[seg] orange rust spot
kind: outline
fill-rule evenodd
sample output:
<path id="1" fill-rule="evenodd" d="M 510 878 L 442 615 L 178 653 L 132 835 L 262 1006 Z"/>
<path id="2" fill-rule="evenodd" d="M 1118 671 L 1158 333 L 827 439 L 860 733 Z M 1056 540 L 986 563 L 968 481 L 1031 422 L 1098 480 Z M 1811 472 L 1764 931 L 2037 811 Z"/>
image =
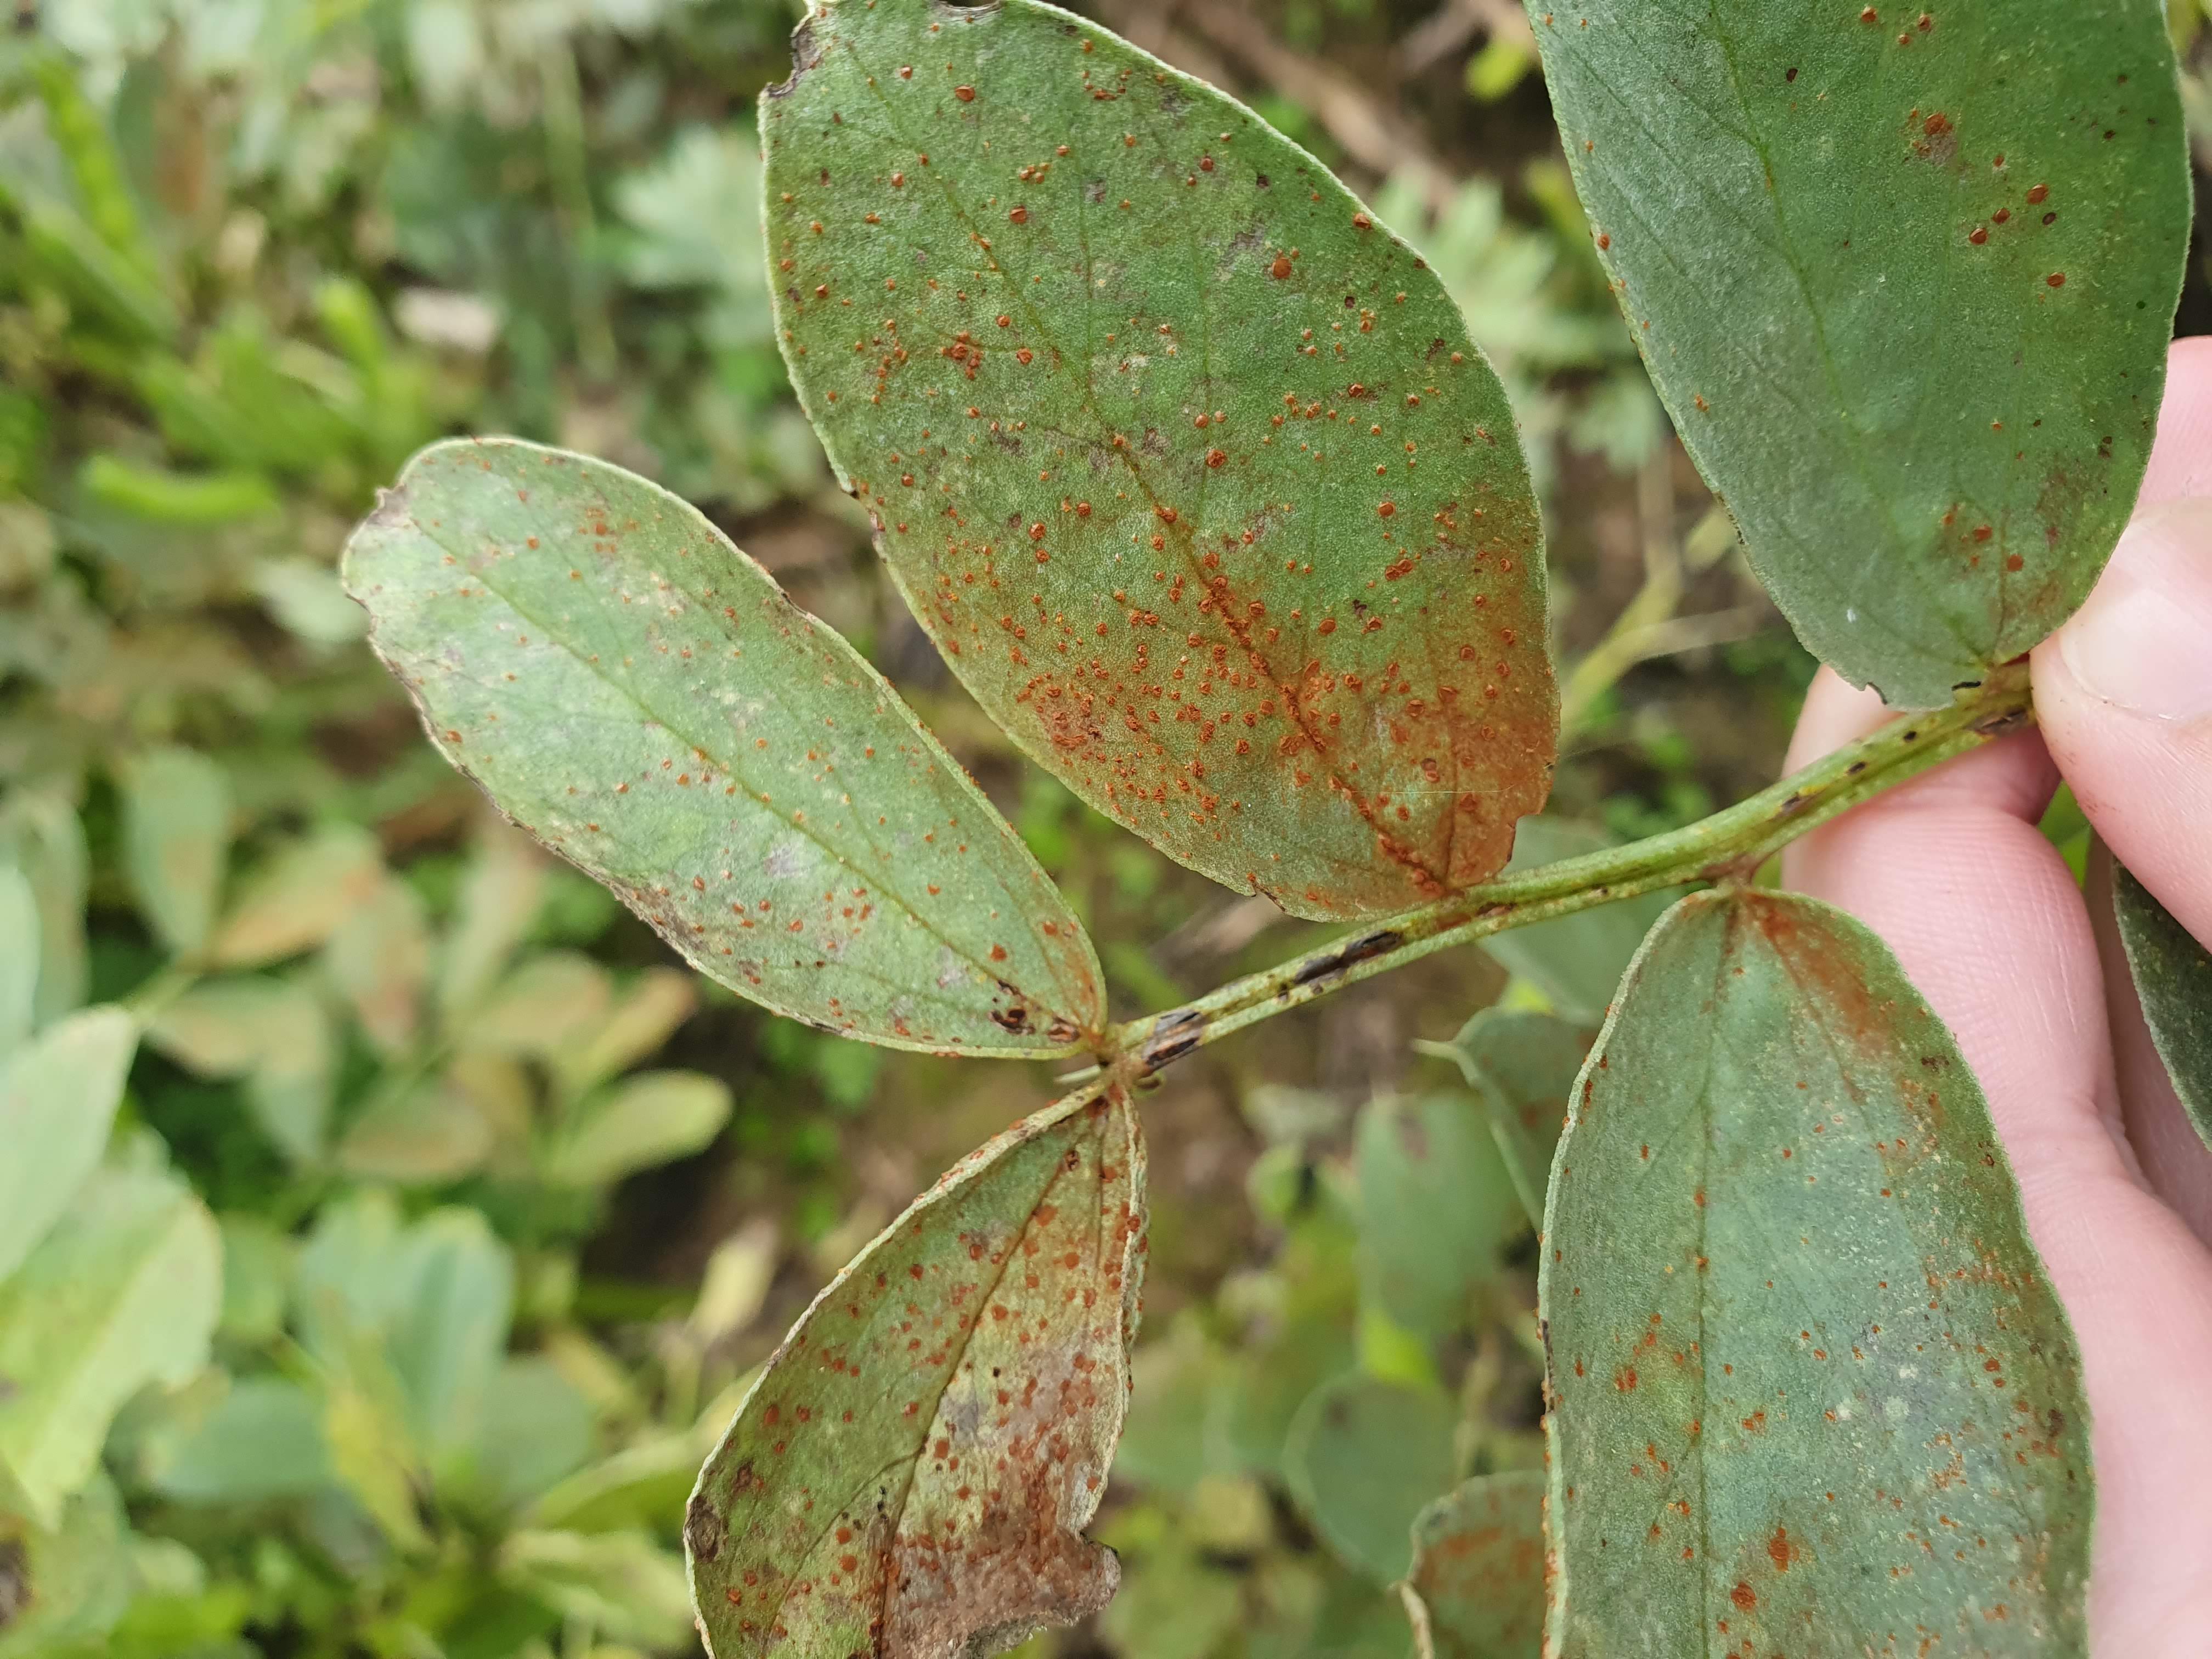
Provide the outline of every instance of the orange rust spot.
<path id="1" fill-rule="evenodd" d="M 1276 280 L 1288 279 L 1292 270 L 1292 264 L 1287 255 L 1278 254 L 1270 267 L 1271 274 Z"/>
<path id="2" fill-rule="evenodd" d="M 976 95 L 975 90 L 971 86 L 961 85 L 955 88 L 955 96 L 963 102 L 972 102 Z"/>
<path id="3" fill-rule="evenodd" d="M 1750 1612 L 1758 1606 L 1758 1598 L 1756 1594 L 1746 1582 L 1739 1581 L 1730 1592 L 1730 1600 L 1740 1611 Z"/>

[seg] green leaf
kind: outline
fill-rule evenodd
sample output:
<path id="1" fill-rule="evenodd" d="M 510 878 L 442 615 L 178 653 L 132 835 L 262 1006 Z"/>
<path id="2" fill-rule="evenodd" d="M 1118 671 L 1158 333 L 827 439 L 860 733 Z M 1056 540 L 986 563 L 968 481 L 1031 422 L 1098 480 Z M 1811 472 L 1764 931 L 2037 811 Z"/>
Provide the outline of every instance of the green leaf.
<path id="1" fill-rule="evenodd" d="M 729 1116 L 732 1101 L 728 1086 L 719 1079 L 694 1073 L 666 1072 L 637 1074 L 578 1109 L 570 1126 L 552 1141 L 541 1164 L 541 1173 L 548 1181 L 579 1186 L 594 1186 L 612 1182 L 632 1172 L 692 1154 L 711 1142 Z"/>
<path id="2" fill-rule="evenodd" d="M 1093 1087 L 1031 1115 L 956 1165 L 837 1276 L 786 1339 L 702 1472 L 684 1523 L 694 1596 L 711 1650 L 722 1659 L 777 1651 L 804 1659 L 926 1652 L 988 1655 L 1045 1626 L 1071 1623 L 1105 1604 L 1120 1578 L 1114 1554 L 1080 1535 L 1098 1504 L 1124 1412 L 1144 1255 L 1144 1144 L 1127 1097 Z"/>
<path id="3" fill-rule="evenodd" d="M 112 1006 L 89 1009 L 67 1018 L 0 1061 L 0 1282 L 15 1271 L 67 1207 L 100 1159 L 118 1109 L 138 1034 L 129 1013 Z"/>
<path id="4" fill-rule="evenodd" d="M 1418 1659 L 1539 1659 L 1545 1618 L 1543 1504 L 1547 1478 L 1539 1471 L 1524 1471 L 1470 1480 L 1425 1510 L 1413 1526 L 1413 1562 L 1400 1592 L 1414 1629 Z"/>
<path id="5" fill-rule="evenodd" d="M 6 1535 L 14 1528 L 0 1523 L 0 1659 L 46 1659 L 68 1650 L 70 1643 L 94 1643 L 112 1629 L 130 1602 L 135 1586 L 125 1564 L 130 1533 L 122 1502 L 106 1475 L 96 1474 L 85 1488 L 69 1499 L 55 1528 L 28 1527 L 17 1536 Z M 0 1491 L 5 1491 L 5 1471 L 0 1469 Z"/>
<path id="6" fill-rule="evenodd" d="M 1386 914 L 1486 878 L 1505 861 L 1515 819 L 1542 805 L 1557 738 L 1540 516 L 1504 394 L 1434 274 L 1308 155 L 1238 104 L 1091 24 L 1030 0 L 968 9 L 841 3 L 816 8 L 795 38 L 793 79 L 761 100 L 772 292 L 791 377 L 842 477 L 876 520 L 878 545 L 913 609 L 988 713 L 1078 794 L 1187 865 L 1310 917 Z"/>
<path id="7" fill-rule="evenodd" d="M 1411 1555 L 1410 1528 L 1425 1505 L 1454 1485 L 1454 1410 L 1441 1393 L 1353 1374 L 1338 1378 L 1310 1395 L 1293 1425 L 1286 1461 L 1291 1490 L 1318 1533 L 1342 1560 L 1383 1583 L 1394 1583 L 1407 1572 Z"/>
<path id="8" fill-rule="evenodd" d="M 1469 1326 L 1475 1291 L 1497 1272 L 1498 1249 L 1525 1222 L 1510 1175 L 1492 1139 L 1484 1101 L 1463 1090 L 1413 1097 L 1381 1096 L 1363 1110 L 1354 1138 L 1361 1212 L 1359 1231 L 1363 1276 L 1369 1292 L 1394 1322 L 1425 1338 L 1438 1339 Z"/>
<path id="9" fill-rule="evenodd" d="M 373 644 L 418 702 L 439 747 L 524 827 L 611 889 L 702 971 L 780 1012 L 891 1046 L 1006 1054 L 1071 1052 L 1104 1022 L 1098 969 L 1086 935 L 1012 830 L 869 665 L 831 630 L 793 606 L 769 576 L 697 512 L 654 485 L 612 466 L 510 441 L 437 445 L 418 455 L 349 544 L 345 579 L 374 619 Z"/>
<path id="10" fill-rule="evenodd" d="M 275 1145 L 295 1164 L 312 1165 L 321 1158 L 335 1077 L 337 1052 L 330 1018 L 314 993 L 296 981 L 241 975 L 200 981 L 159 1009 L 147 1030 L 149 1044 L 200 1077 L 246 1079 L 246 1097 L 256 1120 Z"/>
<path id="11" fill-rule="evenodd" d="M 100 1170 L 80 1189 L 69 1210 L 0 1290 L 0 1462 L 11 1469 L 33 1516 L 50 1527 L 59 1518 L 63 1499 L 92 1474 L 113 1413 L 143 1384 L 179 1385 L 204 1365 L 221 1304 L 221 1238 L 212 1218 L 190 1191 L 168 1176 L 148 1170 Z"/>
<path id="12" fill-rule="evenodd" d="M 696 984 L 690 976 L 673 969 L 655 969 L 641 976 L 595 1027 L 580 1029 L 553 1057 L 562 1085 L 572 1091 L 583 1090 L 613 1076 L 656 1052 L 696 1008 Z M 824 1045 L 840 1052 L 866 1054 L 872 1052 L 852 1044 Z"/>
<path id="13" fill-rule="evenodd" d="M 2158 0 L 2030 0 L 1960 8 L 1791 6 L 1724 0 L 1691 25 L 1627 0 L 1549 10 L 1529 8 L 1575 183 L 1640 349 L 1690 453 L 1738 520 L 1753 565 L 1810 648 L 1856 684 L 1875 684 L 1893 706 L 1932 708 L 2050 634 L 2086 596 L 2133 506 L 2152 437 L 2191 220 L 2189 167 L 2173 60 Z"/>
<path id="14" fill-rule="evenodd" d="M 675 1647 L 690 1624 L 683 1563 L 671 1552 L 660 1549 L 646 1533 L 522 1532 L 510 1536 L 501 1547 L 497 1565 L 502 1579 L 556 1609 L 564 1618 L 590 1625 L 611 1638 L 638 1643 L 659 1650 Z"/>
<path id="15" fill-rule="evenodd" d="M 193 750 L 173 747 L 149 750 L 119 768 L 118 781 L 124 811 L 123 861 L 138 905 L 161 941 L 173 953 L 191 953 L 205 943 L 215 919 L 230 840 L 231 796 L 227 777 L 210 759 Z"/>
<path id="16" fill-rule="evenodd" d="M 469 1094 L 445 1076 L 420 1079 L 396 1079 L 397 1086 L 374 1098 L 349 1125 L 336 1149 L 337 1167 L 359 1179 L 387 1181 L 407 1185 L 432 1184 L 456 1180 L 482 1168 L 493 1151 L 495 1133 Z"/>
<path id="17" fill-rule="evenodd" d="M 277 851 L 251 878 L 217 930 L 207 953 L 213 963 L 226 967 L 256 967 L 277 961 L 322 944 L 357 906 L 375 894 L 384 880 L 380 852 L 374 836 L 356 824 L 331 823 Z"/>
<path id="18" fill-rule="evenodd" d="M 612 979 L 606 969 L 580 952 L 549 951 L 527 958 L 497 984 L 462 1026 L 457 1037 L 470 1048 L 525 1058 L 549 1058 L 573 1041 L 577 1031 L 597 1030 L 605 1021 L 613 997 Z"/>
<path id="19" fill-rule="evenodd" d="M 1455 1060 L 1468 1084 L 1483 1094 L 1493 1137 L 1531 1224 L 1540 1228 L 1547 1181 L 1554 1149 L 1565 1121 L 1567 1100 L 1591 1042 L 1589 1030 L 1547 1014 L 1493 1006 L 1480 1010 L 1448 1044 L 1416 1046 Z"/>
<path id="20" fill-rule="evenodd" d="M 1224 1639 L 1243 1621 L 1243 1609 L 1238 1575 L 1200 1560 L 1193 1549 L 1170 1547 L 1146 1557 L 1126 1577 L 1122 1589 L 1105 1612 L 1102 1628 L 1117 1652 L 1144 1656 L 1144 1659 L 1202 1659 L 1219 1650 Z"/>
<path id="21" fill-rule="evenodd" d="M 335 1477 L 324 1431 L 323 1403 L 301 1385 L 273 1376 L 237 1381 L 196 1431 L 177 1446 L 154 1472 L 154 1485 L 165 1494 L 190 1504 L 248 1503 L 304 1494 L 329 1484 Z"/>
<path id="22" fill-rule="evenodd" d="M 456 1207 L 434 1211 L 408 1230 L 403 1260 L 405 1289 L 390 1329 L 389 1354 L 407 1402 L 410 1426 L 434 1467 L 465 1461 L 488 1409 L 495 1409 L 495 1383 L 506 1349 L 514 1292 L 514 1273 L 511 1254 L 477 1211 Z"/>
<path id="23" fill-rule="evenodd" d="M 39 917 L 37 986 L 33 999 L 33 1025 L 46 1024 L 78 1006 L 85 997 L 88 970 L 83 915 L 87 892 L 88 861 L 83 831 L 74 805 L 60 795 L 43 789 L 15 793 L 0 810 L 0 864 L 12 866 L 28 880 L 36 900 Z"/>
<path id="24" fill-rule="evenodd" d="M 1584 1072 L 1552 1182 L 1539 1296 L 1547 1325 L 1553 1607 L 1547 1650 L 1567 1659 L 1635 1652 L 1703 1652 L 1717 1640 L 1810 1656 L 1883 1651 L 1905 1631 L 1984 1655 L 2081 1656 L 2093 1485 L 2078 1349 L 2027 1233 L 2016 1189 L 1979 1088 L 1950 1036 L 1874 935 L 1844 914 L 1797 896 L 1746 889 L 1685 898 L 1653 932 Z"/>
<path id="25" fill-rule="evenodd" d="M 430 969 L 431 943 L 425 906 L 411 886 L 387 878 L 370 897 L 351 909 L 327 938 L 324 958 L 332 982 L 349 1002 L 370 1042 L 387 1058 L 405 1054 L 416 1041 Z"/>
<path id="26" fill-rule="evenodd" d="M 2212 1148 L 2212 955 L 2128 871 L 2114 864 L 2112 902 L 2122 942 L 2147 1026 L 2179 1100 L 2201 1138 Z"/>
<path id="27" fill-rule="evenodd" d="M 528 931 L 544 896 L 548 864 L 528 837 L 492 820 L 481 827 L 462 886 L 457 917 L 442 948 L 437 981 L 437 1006 L 449 1018 L 465 1012 L 485 993 Z"/>
<path id="28" fill-rule="evenodd" d="M 33 1026 L 39 970 L 40 920 L 35 895 L 27 878 L 12 866 L 0 866 L 0 938 L 14 942 L 9 950 L 0 952 L 0 1060 L 3 1059 L 29 1035 Z"/>
<path id="29" fill-rule="evenodd" d="M 586 1463 L 593 1451 L 594 1411 L 592 1404 L 550 1359 L 535 1355 L 507 1358 L 500 1366 L 491 1389 L 492 1408 L 485 1412 L 464 1461 L 466 1488 L 498 1514 L 511 1510 L 545 1492 Z M 680 1494 L 665 1514 L 672 1520 L 681 1500 Z"/>
<path id="30" fill-rule="evenodd" d="M 1560 1016 L 1571 1022 L 1594 1026 L 1601 1021 L 1620 980 L 1646 932 L 1676 895 L 1662 892 L 1638 896 L 1496 934 L 1480 940 L 1483 948 L 1505 968 L 1536 985 Z M 1520 824 L 1510 870 L 1516 872 L 1596 852 L 1615 844 L 1612 836 L 1591 826 L 1553 817 L 1531 817 Z"/>

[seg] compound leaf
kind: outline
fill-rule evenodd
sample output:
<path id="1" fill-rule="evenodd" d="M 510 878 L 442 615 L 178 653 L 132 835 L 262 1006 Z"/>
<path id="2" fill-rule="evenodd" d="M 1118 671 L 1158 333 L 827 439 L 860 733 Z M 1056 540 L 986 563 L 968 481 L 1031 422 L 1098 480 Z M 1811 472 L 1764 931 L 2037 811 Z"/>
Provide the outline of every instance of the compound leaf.
<path id="1" fill-rule="evenodd" d="M 1644 947 L 1580 1081 L 1552 1180 L 1540 1289 L 1550 1362 L 1550 1528 L 1556 1560 L 1547 1650 L 1565 1659 L 1741 1647 L 1826 1659 L 1890 1650 L 1902 1632 L 1965 1656 L 2082 1656 L 2092 1486 L 2080 1354 L 2027 1232 L 2018 1195 L 1981 1091 L 1950 1036 L 1875 937 L 1844 915 L 1804 897 L 1755 890 L 1695 895 L 1675 906 Z"/>
<path id="2" fill-rule="evenodd" d="M 2212 955 L 2128 871 L 2114 864 L 2112 900 L 2119 933 L 2147 1026 L 2181 1104 L 2201 1138 L 2212 1148 Z"/>
<path id="3" fill-rule="evenodd" d="M 1987 6 L 1796 5 L 1725 0 L 1689 15 L 1621 0 L 1553 9 L 1528 3 L 1575 183 L 1639 348 L 1689 452 L 1736 517 L 1753 565 L 1810 648 L 1854 683 L 1875 684 L 1893 705 L 1932 708 L 2050 634 L 2086 596 L 2132 508 L 2150 444 L 2191 222 L 2189 167 L 2172 48 L 2159 0 L 2013 0 Z"/>
<path id="4" fill-rule="evenodd" d="M 1352 917 L 1398 910 L 1492 875 L 1510 852 L 1515 819 L 1542 804 L 1557 739 L 1539 513 L 1504 392 L 1436 276 L 1316 161 L 1240 105 L 1085 21 L 1032 0 L 963 9 L 915 0 L 829 0 L 799 30 L 792 81 L 762 99 L 769 258 L 780 340 L 800 398 L 909 604 L 980 702 L 1030 755 L 1093 805 L 1186 864 L 1308 917 Z"/>
<path id="5" fill-rule="evenodd" d="M 684 1524 L 694 1597 L 715 1659 L 778 1652 L 799 1659 L 901 1658 L 994 1652 L 1046 1625 L 1071 1623 L 1105 1605 L 1120 1580 L 1115 1556 L 1080 1534 L 1099 1503 L 1125 1408 L 1144 1252 L 1144 1148 L 1134 1114 L 1122 1093 L 1093 1087 L 1033 1115 L 958 1164 L 833 1280 L 786 1339 L 702 1472 Z"/>
<path id="6" fill-rule="evenodd" d="M 1547 1477 L 1532 1469 L 1473 1479 L 1424 1510 L 1413 1528 L 1413 1562 L 1399 1590 L 1414 1629 L 1417 1659 L 1538 1659 L 1545 1617 L 1543 1505 Z"/>
<path id="7" fill-rule="evenodd" d="M 1100 975 L 1086 935 L 1016 835 L 867 663 L 833 631 L 791 605 L 771 579 L 696 511 L 657 486 L 614 466 L 508 439 L 438 444 L 417 455 L 349 544 L 344 578 L 373 618 L 372 643 L 416 701 L 439 748 L 517 822 L 614 891 L 702 972 L 779 1012 L 891 1046 L 1013 1055 L 1068 1051 L 1103 1024 Z"/>

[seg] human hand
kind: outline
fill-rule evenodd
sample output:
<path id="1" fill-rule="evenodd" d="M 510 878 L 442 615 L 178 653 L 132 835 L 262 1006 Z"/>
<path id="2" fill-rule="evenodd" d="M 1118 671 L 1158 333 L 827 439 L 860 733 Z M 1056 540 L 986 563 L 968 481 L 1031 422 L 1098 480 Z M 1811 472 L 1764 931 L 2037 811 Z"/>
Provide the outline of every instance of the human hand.
<path id="1" fill-rule="evenodd" d="M 2212 1158 L 2187 1121 L 2147 1034 L 2111 918 L 2109 854 L 2098 854 L 2086 896 L 2036 825 L 2063 774 L 2103 842 L 2199 940 L 2212 941 L 2212 338 L 2175 345 L 2156 441 L 2135 519 L 2087 604 L 2031 661 L 2039 727 L 2003 739 L 1880 798 L 1794 844 L 1784 858 L 1786 883 L 1848 909 L 1880 933 L 1954 1035 L 1981 1082 L 2021 1186 L 2027 1223 L 2081 1341 L 2098 1492 L 2090 1595 L 2093 1651 L 2102 1659 L 2179 1659 L 2212 1651 Z M 1787 762 L 1792 769 L 1870 730 L 1886 716 L 1879 701 L 1822 671 L 1808 697 Z"/>

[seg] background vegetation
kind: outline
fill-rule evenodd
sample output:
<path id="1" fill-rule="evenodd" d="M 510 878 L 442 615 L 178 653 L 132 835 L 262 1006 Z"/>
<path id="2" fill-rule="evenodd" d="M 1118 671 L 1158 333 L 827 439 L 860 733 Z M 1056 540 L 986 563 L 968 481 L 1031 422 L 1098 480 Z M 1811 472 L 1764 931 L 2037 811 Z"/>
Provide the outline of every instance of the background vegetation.
<path id="1" fill-rule="evenodd" d="M 835 488 L 769 334 L 752 100 L 786 71 L 786 0 L 23 0 L 0 53 L 0 1122 L 35 1090 L 121 1095 L 108 1145 L 83 1148 L 84 1185 L 44 1194 L 46 1146 L 0 1146 L 0 1655 L 571 1656 L 692 1651 L 676 1530 L 693 1475 L 753 1367 L 823 1281 L 953 1157 L 1054 1093 L 1048 1070 L 917 1059 L 835 1041 L 759 1012 L 688 974 L 607 895 L 507 831 L 425 743 L 332 574 L 343 533 L 414 447 L 447 431 L 514 431 L 618 460 L 686 495 L 890 675 L 1014 822 L 1097 937 L 1123 1016 L 1179 1000 L 1322 936 L 1170 864 L 1026 766 L 966 699 L 874 568 L 861 514 Z M 1152 1097 L 1153 1251 L 1137 1401 L 1101 1532 L 1125 1554 L 1129 1584 L 1102 1622 L 1036 1650 L 1174 1658 L 1403 1654 L 1407 1522 L 1458 1474 L 1540 1462 L 1533 1249 L 1515 1156 L 1556 1127 L 1558 1096 L 1642 923 L 1604 913 L 1442 958 L 1188 1062 Z M 1811 665 L 1760 594 L 1645 383 L 1579 222 L 1518 8 L 1502 0 L 1099 0 L 1100 20 L 1242 96 L 1343 173 L 1442 274 L 1513 392 L 1547 503 L 1569 732 L 1544 854 L 1686 823 L 1771 778 Z M 2172 0 L 2176 37 L 2206 56 L 2196 0 Z M 123 1026 L 76 1010 L 122 1002 L 144 1027 L 134 1057 Z M 2212 323 L 2203 271 L 2192 272 L 2181 326 Z M 7 1220 L 46 1207 L 19 1250 Z"/>

